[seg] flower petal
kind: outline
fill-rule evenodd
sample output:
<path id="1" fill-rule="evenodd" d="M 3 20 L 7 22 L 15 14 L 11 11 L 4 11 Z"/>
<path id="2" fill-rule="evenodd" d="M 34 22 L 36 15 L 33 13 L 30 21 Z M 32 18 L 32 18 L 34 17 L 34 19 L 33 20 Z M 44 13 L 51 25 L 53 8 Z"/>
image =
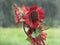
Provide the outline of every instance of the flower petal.
<path id="1" fill-rule="evenodd" d="M 37 6 L 35 5 L 31 7 L 30 10 L 32 11 L 37 9 Z"/>
<path id="2" fill-rule="evenodd" d="M 24 4 L 23 2 L 22 5 L 22 10 L 25 14 L 28 10 L 28 9 Z"/>
<path id="3" fill-rule="evenodd" d="M 42 40 L 46 40 L 47 34 L 43 31 L 42 30 L 41 35 Z"/>
<path id="4" fill-rule="evenodd" d="M 44 19 L 44 12 L 42 8 L 38 8 L 37 11 L 39 15 L 38 16 L 40 20 L 43 19 Z"/>
<path id="5" fill-rule="evenodd" d="M 18 6 L 16 4 L 12 5 L 14 6 L 16 18 L 16 24 L 19 24 L 20 22 L 20 14 Z"/>

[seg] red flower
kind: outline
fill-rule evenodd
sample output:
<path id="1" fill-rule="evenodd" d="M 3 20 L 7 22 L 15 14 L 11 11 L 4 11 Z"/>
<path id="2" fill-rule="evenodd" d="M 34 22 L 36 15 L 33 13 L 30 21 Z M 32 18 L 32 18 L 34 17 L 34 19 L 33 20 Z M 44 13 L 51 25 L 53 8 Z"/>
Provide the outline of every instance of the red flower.
<path id="1" fill-rule="evenodd" d="M 36 28 L 39 24 L 44 18 L 44 12 L 42 8 L 38 8 L 37 6 L 32 6 L 28 11 L 28 13 L 23 17 L 26 24 L 32 28 Z"/>
<path id="2" fill-rule="evenodd" d="M 15 9 L 16 20 L 16 24 L 19 24 L 20 22 L 20 13 L 17 5 L 15 4 L 13 5 Z"/>

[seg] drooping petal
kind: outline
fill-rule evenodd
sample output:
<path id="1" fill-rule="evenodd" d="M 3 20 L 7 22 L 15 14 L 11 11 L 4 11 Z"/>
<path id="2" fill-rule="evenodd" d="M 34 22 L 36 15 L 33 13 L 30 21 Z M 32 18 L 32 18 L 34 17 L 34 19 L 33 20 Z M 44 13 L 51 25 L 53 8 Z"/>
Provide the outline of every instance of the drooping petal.
<path id="1" fill-rule="evenodd" d="M 42 31 L 41 34 L 41 36 L 42 40 L 46 40 L 47 35 L 46 32 Z"/>
<path id="2" fill-rule="evenodd" d="M 16 4 L 12 5 L 14 6 L 15 11 L 16 23 L 17 24 L 21 23 L 20 22 L 20 14 L 18 6 Z"/>

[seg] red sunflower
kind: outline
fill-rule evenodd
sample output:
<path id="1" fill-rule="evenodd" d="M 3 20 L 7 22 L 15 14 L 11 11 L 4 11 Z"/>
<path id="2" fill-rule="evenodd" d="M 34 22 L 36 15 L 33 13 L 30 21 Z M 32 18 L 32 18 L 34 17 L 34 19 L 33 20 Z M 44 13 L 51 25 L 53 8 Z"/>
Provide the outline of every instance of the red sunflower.
<path id="1" fill-rule="evenodd" d="M 32 28 L 36 28 L 39 24 L 44 18 L 44 13 L 43 9 L 36 6 L 32 6 L 28 11 L 26 15 L 24 16 L 23 17 L 25 23 Z"/>

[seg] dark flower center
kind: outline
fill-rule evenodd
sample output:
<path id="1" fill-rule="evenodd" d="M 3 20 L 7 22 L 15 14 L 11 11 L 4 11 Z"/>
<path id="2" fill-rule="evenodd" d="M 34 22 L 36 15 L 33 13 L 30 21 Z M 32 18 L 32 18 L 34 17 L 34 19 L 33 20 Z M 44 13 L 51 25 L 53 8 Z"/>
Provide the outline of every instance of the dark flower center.
<path id="1" fill-rule="evenodd" d="M 36 21 L 38 18 L 38 13 L 36 11 L 32 11 L 30 14 L 30 21 L 34 22 L 32 23 L 36 22 Z"/>

